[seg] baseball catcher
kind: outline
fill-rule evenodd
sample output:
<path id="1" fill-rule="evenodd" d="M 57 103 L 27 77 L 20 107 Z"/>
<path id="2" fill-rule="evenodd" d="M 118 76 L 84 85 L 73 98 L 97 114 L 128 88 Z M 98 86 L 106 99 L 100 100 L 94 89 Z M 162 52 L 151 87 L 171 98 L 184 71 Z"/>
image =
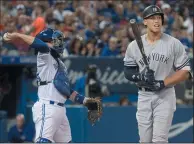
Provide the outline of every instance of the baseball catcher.
<path id="1" fill-rule="evenodd" d="M 37 76 L 38 94 L 38 98 L 37 102 L 33 105 L 32 109 L 33 115 L 33 120 L 35 124 L 36 131 L 35 142 L 40 143 L 49 143 L 53 142 L 68 143 L 72 140 L 70 127 L 69 122 L 67 118 L 66 113 L 65 103 L 67 99 L 70 99 L 72 102 L 82 104 L 88 108 L 88 120 L 93 124 L 101 117 L 102 113 L 102 107 L 101 100 L 94 98 L 89 98 L 82 95 L 77 92 L 71 88 L 66 66 L 65 65 L 61 58 L 65 47 L 65 37 L 61 31 L 48 28 L 41 32 L 35 37 L 23 34 L 17 33 L 7 33 L 3 36 L 3 40 L 10 43 L 16 40 L 21 40 L 28 44 L 32 48 L 34 48 L 37 52 Z"/>

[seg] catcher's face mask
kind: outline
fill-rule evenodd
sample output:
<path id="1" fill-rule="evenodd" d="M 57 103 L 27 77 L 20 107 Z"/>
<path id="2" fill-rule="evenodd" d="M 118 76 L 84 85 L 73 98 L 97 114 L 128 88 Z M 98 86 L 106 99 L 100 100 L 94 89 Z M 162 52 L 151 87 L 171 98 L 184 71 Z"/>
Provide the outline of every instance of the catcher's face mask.
<path id="1" fill-rule="evenodd" d="M 59 53 L 63 53 L 64 47 L 65 49 L 64 44 L 64 37 L 62 32 L 57 30 L 55 31 L 54 32 L 52 36 L 52 44 L 54 49 Z"/>

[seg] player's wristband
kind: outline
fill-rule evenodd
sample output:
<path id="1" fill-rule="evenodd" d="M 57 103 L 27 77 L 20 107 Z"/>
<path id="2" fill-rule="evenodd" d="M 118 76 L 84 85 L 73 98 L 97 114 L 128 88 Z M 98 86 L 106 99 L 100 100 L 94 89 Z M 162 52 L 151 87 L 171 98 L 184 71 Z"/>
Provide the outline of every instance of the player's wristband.
<path id="1" fill-rule="evenodd" d="M 84 99 L 85 97 L 77 92 L 75 91 L 73 91 L 70 96 L 69 98 L 71 101 L 76 103 L 83 104 Z"/>

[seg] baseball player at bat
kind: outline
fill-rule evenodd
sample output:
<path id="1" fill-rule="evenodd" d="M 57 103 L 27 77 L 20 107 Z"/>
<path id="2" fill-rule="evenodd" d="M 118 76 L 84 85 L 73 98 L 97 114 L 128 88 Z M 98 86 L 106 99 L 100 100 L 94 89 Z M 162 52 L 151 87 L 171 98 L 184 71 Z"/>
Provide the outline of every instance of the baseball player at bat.
<path id="1" fill-rule="evenodd" d="M 139 135 L 141 143 L 168 143 L 168 135 L 171 124 L 172 123 L 173 115 L 176 109 L 176 99 L 174 85 L 175 85 L 192 77 L 190 70 L 189 62 L 189 58 L 186 54 L 185 49 L 181 42 L 177 39 L 161 31 L 164 20 L 164 15 L 160 8 L 156 5 L 152 5 L 145 8 L 143 12 L 144 25 L 147 27 L 147 33 L 141 36 L 142 41 L 144 48 L 145 53 L 148 61 L 150 70 L 147 70 L 146 66 L 136 40 L 132 41 L 128 46 L 124 59 L 124 73 L 126 78 L 130 81 L 136 83 L 139 89 L 138 94 L 138 101 L 136 117 L 137 118 Z"/>
<path id="2" fill-rule="evenodd" d="M 35 37 L 18 33 L 7 33 L 3 36 L 3 40 L 7 42 L 12 42 L 16 40 L 22 40 L 27 43 L 30 47 L 35 49 L 38 53 L 37 54 L 37 73 L 38 95 L 38 101 L 34 104 L 32 108 L 33 116 L 33 120 L 35 124 L 36 131 L 35 142 L 40 143 L 47 143 L 56 142 L 67 143 L 72 140 L 70 127 L 68 119 L 66 115 L 65 100 L 69 99 L 74 102 L 85 105 L 88 109 L 88 119 L 93 123 L 100 118 L 102 109 L 101 106 L 101 101 L 98 99 L 87 98 L 81 95 L 72 89 L 71 89 L 67 73 L 67 69 L 65 65 L 61 59 L 61 55 L 64 49 L 65 38 L 62 32 L 57 30 L 50 29 L 48 28 L 41 32 Z"/>

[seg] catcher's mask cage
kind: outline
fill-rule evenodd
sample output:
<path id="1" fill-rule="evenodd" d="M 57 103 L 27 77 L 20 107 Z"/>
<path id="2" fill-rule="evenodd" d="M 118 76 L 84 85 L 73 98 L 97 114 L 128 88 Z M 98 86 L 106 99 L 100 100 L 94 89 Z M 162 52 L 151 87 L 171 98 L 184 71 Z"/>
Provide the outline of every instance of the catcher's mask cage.
<path id="1" fill-rule="evenodd" d="M 59 53 L 63 53 L 65 47 L 64 44 L 65 40 L 62 32 L 58 30 L 57 30 L 53 32 L 52 37 L 52 41 L 53 49 Z"/>
<path id="2" fill-rule="evenodd" d="M 160 8 L 158 6 L 154 5 L 149 5 L 151 6 L 146 7 L 143 12 L 143 19 L 146 19 L 154 15 L 160 15 L 162 18 L 162 24 L 164 24 L 164 14 Z"/>

